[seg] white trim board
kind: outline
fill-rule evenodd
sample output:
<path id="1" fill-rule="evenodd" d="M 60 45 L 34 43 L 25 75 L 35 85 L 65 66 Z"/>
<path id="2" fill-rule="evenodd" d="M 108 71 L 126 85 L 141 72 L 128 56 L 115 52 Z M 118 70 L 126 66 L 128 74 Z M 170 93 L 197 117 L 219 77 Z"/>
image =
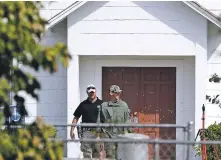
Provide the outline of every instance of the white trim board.
<path id="1" fill-rule="evenodd" d="M 102 91 L 102 67 L 176 67 L 176 124 L 180 125 L 179 124 L 183 125 L 183 122 L 182 124 L 184 118 L 182 113 L 180 112 L 180 108 L 183 108 L 183 64 L 183 60 L 95 60 L 95 86 L 96 86 L 98 90 Z M 176 131 L 176 139 L 179 140 L 183 140 L 184 136 L 182 130 L 178 129 Z M 179 145 L 177 145 L 176 148 L 177 156 L 180 156 L 179 152 L 180 153 L 184 153 L 186 148 Z M 97 96 L 102 97 L 101 92 L 99 92 Z M 184 158 L 185 156 L 181 157 Z M 176 157 L 179 158 L 180 160 L 180 157 Z"/>

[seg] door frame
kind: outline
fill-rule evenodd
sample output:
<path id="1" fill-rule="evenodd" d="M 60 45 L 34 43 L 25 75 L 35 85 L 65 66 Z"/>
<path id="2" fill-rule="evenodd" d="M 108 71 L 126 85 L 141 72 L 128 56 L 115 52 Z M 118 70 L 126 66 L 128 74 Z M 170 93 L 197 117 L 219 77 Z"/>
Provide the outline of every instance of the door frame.
<path id="1" fill-rule="evenodd" d="M 183 102 L 184 98 L 183 91 L 184 88 L 183 83 L 183 67 L 184 61 L 182 60 L 152 60 L 148 59 L 150 60 L 95 60 L 95 87 L 96 85 L 98 91 L 102 91 L 102 67 L 175 67 L 176 69 L 176 124 L 179 125 L 183 125 L 183 116 L 182 111 L 184 107 Z M 182 129 L 176 129 L 176 139 L 179 140 L 183 140 L 184 137 Z M 180 152 L 181 152 L 185 151 L 185 147 L 178 145 L 176 145 L 176 156 L 178 157 Z M 102 92 L 97 92 L 98 97 L 102 97 Z"/>

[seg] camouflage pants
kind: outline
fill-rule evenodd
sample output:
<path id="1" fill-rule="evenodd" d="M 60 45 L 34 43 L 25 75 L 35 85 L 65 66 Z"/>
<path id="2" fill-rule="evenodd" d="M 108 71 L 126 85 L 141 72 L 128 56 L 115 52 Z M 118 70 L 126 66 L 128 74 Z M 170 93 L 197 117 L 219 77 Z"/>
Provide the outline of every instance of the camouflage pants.
<path id="1" fill-rule="evenodd" d="M 96 143 L 86 142 L 82 142 L 81 145 L 81 150 L 83 153 L 84 158 L 98 158 L 100 157 L 101 147 L 100 143 L 94 142 Z M 82 138 L 97 138 L 96 135 L 97 134 L 91 131 L 84 131 L 82 134 Z"/>
<path id="2" fill-rule="evenodd" d="M 106 152 L 106 158 L 113 159 L 117 159 L 117 144 L 115 143 L 104 143 L 104 149 Z M 104 138 L 111 138 L 106 134 L 105 133 Z M 117 136 L 113 136 L 112 134 L 112 138 L 115 138 Z"/>

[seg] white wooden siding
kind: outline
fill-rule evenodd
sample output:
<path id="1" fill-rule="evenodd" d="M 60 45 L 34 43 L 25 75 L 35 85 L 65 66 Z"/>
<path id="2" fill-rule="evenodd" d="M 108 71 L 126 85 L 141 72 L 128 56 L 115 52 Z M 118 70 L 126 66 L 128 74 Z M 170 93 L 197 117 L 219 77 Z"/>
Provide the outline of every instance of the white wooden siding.
<path id="1" fill-rule="evenodd" d="M 86 55 L 132 55 L 136 54 L 145 55 L 195 55 L 195 44 L 198 43 L 206 48 L 207 40 L 206 26 L 207 20 L 181 2 L 113 2 L 89 2 L 73 13 L 68 16 L 68 28 L 71 40 L 74 45 L 71 46 L 71 50 L 73 54 Z"/>
<path id="2" fill-rule="evenodd" d="M 209 82 L 209 78 L 215 73 L 221 76 L 221 34 L 220 29 L 216 26 L 210 23 L 209 22 L 208 35 L 208 58 L 207 56 L 208 62 L 208 66 L 207 85 L 207 94 L 211 96 L 214 96 L 218 94 L 221 95 L 221 83 L 216 83 L 212 82 L 212 83 Z M 210 126 L 209 125 L 214 123 L 215 122 L 220 123 L 221 121 L 221 109 L 218 105 L 214 104 L 211 104 L 211 103 L 207 101 L 206 108 L 206 126 Z M 221 98 L 219 98 L 220 99 L 221 101 Z"/>
<path id="3" fill-rule="evenodd" d="M 41 89 L 39 93 L 39 102 L 38 102 L 29 96 L 24 94 L 26 102 L 25 100 L 26 105 L 29 115 L 26 119 L 26 123 L 31 123 L 37 116 L 41 116 L 47 123 L 52 124 L 67 124 L 67 69 L 64 68 L 61 63 L 59 63 L 57 72 L 53 74 L 46 72 L 41 68 L 39 72 L 35 72 L 29 68 L 25 67 L 26 66 L 21 66 L 24 71 L 31 73 L 38 79 L 41 84 Z M 68 21 L 64 20 L 53 28 L 52 30 L 48 30 L 45 34 L 41 42 L 42 45 L 51 46 L 58 42 L 62 42 L 67 44 L 67 22 Z M 67 138 L 67 128 L 63 129 L 59 128 L 58 136 L 62 138 Z"/>

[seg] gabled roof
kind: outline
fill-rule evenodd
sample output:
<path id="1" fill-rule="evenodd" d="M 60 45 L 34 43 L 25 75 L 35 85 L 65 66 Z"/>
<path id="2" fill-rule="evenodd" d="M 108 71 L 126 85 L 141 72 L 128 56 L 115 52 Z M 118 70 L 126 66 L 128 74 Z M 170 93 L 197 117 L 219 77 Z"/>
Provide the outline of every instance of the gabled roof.
<path id="1" fill-rule="evenodd" d="M 220 17 L 217 16 L 202 6 L 198 3 L 194 1 L 183 1 L 183 3 L 184 3 L 191 8 L 200 14 L 208 20 L 216 25 L 220 28 L 221 28 L 221 21 Z M 88 2 L 86 1 L 76 1 L 68 7 L 57 14 L 50 19 L 48 21 L 47 29 L 51 28 L 58 23 L 64 19 L 70 14 L 79 8 L 86 3 Z"/>

